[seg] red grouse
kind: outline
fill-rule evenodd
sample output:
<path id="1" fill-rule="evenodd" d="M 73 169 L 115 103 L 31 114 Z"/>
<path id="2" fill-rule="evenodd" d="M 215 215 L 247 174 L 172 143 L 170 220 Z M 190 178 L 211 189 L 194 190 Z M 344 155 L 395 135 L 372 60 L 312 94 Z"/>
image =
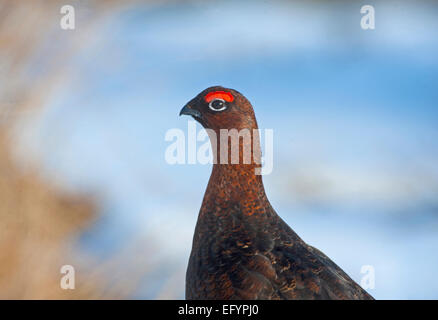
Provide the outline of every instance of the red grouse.
<path id="1" fill-rule="evenodd" d="M 228 160 L 233 147 L 231 139 L 220 139 L 222 129 L 235 129 L 239 132 L 246 129 L 259 147 L 259 138 L 254 129 L 258 128 L 253 109 L 249 101 L 241 94 L 235 90 L 217 86 L 206 89 L 192 100 L 181 110 L 180 115 L 190 115 L 206 129 L 209 134 L 215 162 L 199 214 L 186 276 L 186 299 L 374 299 L 357 284 L 338 266 L 319 250 L 305 243 L 276 213 L 266 196 L 261 176 L 255 171 L 260 168 L 260 147 L 253 148 L 250 161 L 242 162 L 243 151 L 249 142 L 238 136 L 239 162 L 225 161 L 219 157 L 224 149 Z"/>

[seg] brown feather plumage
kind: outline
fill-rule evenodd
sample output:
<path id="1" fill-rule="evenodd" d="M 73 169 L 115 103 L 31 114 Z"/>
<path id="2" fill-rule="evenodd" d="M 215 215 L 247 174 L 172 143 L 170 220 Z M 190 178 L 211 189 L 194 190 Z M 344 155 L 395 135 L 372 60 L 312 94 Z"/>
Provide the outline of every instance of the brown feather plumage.
<path id="1" fill-rule="evenodd" d="M 280 218 L 272 207 L 266 196 L 261 176 L 255 174 L 255 168 L 259 167 L 260 152 L 256 147 L 253 151 L 250 164 L 214 164 L 212 172 L 198 217 L 186 278 L 186 299 L 374 299 L 357 284 L 339 267 L 320 251 L 308 245 Z M 214 131 L 218 136 L 209 135 L 212 142 L 214 155 L 218 158 L 220 145 L 219 136 L 220 129 L 258 129 L 253 109 L 249 101 L 237 91 L 220 87 L 212 87 L 205 90 L 187 104 L 183 113 L 190 114 L 206 128 Z M 208 109 L 208 103 L 203 99 L 207 94 L 216 91 L 230 92 L 235 99 L 231 102 L 227 102 L 227 111 L 215 112 Z M 240 145 L 239 152 L 242 158 L 243 145 Z M 252 138 L 258 141 L 259 137 L 251 133 Z"/>

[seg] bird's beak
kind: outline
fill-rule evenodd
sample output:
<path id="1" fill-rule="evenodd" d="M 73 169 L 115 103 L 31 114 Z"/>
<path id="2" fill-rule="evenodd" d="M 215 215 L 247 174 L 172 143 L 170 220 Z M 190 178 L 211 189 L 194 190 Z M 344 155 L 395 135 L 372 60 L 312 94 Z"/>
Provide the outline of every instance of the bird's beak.
<path id="1" fill-rule="evenodd" d="M 192 108 L 191 108 L 188 104 L 184 106 L 180 112 L 179 116 L 184 115 L 189 115 L 195 118 L 200 119 L 202 118 L 201 112 Z"/>

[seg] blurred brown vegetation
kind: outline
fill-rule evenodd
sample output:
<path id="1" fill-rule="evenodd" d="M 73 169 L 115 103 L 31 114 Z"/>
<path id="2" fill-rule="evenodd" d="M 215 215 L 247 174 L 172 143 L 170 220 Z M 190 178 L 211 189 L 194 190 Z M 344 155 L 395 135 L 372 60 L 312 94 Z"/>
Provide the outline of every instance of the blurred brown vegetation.
<path id="1" fill-rule="evenodd" d="M 65 194 L 39 173 L 37 163 L 24 167 L 17 164 L 14 149 L 16 142 L 11 129 L 19 125 L 20 130 L 25 130 L 21 123 L 22 118 L 28 118 L 42 110 L 50 94 L 69 74 L 68 61 L 81 47 L 89 42 L 92 32 L 99 21 L 118 6 L 118 1 L 72 1 L 72 5 L 78 4 L 80 10 L 84 10 L 86 18 L 80 21 L 80 29 L 64 33 L 60 29 L 59 24 L 61 3 L 57 1 L 38 0 L 18 1 L 0 1 L 0 299 L 66 299 L 125 298 L 132 292 L 135 282 L 124 281 L 122 285 L 109 284 L 105 277 L 105 272 L 113 273 L 118 263 L 127 257 L 119 256 L 117 260 L 103 264 L 81 255 L 74 248 L 74 243 L 80 233 L 95 220 L 97 210 L 92 200 L 82 195 Z M 60 267 L 66 264 L 72 264 L 76 270 L 76 290 L 61 290 L 60 285 Z M 48 39 L 53 45 L 41 55 Z M 139 267 L 145 267 L 140 262 Z"/>
<path id="2" fill-rule="evenodd" d="M 60 194 L 35 173 L 20 171 L 13 163 L 8 153 L 9 148 L 3 134 L 0 141 L 0 289 L 0 298 L 56 298 L 67 292 L 60 289 L 60 267 L 65 264 L 72 263 L 70 243 L 70 239 L 80 230 L 88 225 L 93 218 L 95 211 L 91 203 L 82 199 Z M 77 297 L 87 297 L 91 292 L 74 291 Z"/>

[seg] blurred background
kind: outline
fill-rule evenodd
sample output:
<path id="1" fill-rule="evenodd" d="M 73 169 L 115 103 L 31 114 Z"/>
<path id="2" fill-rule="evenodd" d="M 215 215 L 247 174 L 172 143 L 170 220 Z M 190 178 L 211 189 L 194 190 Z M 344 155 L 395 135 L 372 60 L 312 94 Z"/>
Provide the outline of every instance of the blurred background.
<path id="1" fill-rule="evenodd" d="M 0 0 L 0 299 L 89 299 L 93 298 L 184 299 L 185 272 L 197 217 L 212 165 L 167 165 L 163 154 L 170 143 L 163 140 L 167 130 L 178 127 L 186 132 L 189 119 L 177 117 L 182 106 L 207 86 L 221 85 L 239 90 L 253 102 L 260 128 L 274 129 L 274 171 L 264 179 L 267 194 L 277 212 L 307 242 L 323 251 L 360 284 L 362 265 L 372 265 L 375 270 L 375 288 L 367 290 L 377 299 L 438 299 L 438 181 L 438 3 L 434 1 L 226 1 L 29 1 Z M 76 290 L 62 290 L 59 285 L 61 266 L 68 264 L 76 268 Z M 61 7 L 67 3 L 75 8 L 75 30 L 60 29 Z M 360 7 L 367 4 L 375 6 L 375 30 L 362 30 Z"/>

